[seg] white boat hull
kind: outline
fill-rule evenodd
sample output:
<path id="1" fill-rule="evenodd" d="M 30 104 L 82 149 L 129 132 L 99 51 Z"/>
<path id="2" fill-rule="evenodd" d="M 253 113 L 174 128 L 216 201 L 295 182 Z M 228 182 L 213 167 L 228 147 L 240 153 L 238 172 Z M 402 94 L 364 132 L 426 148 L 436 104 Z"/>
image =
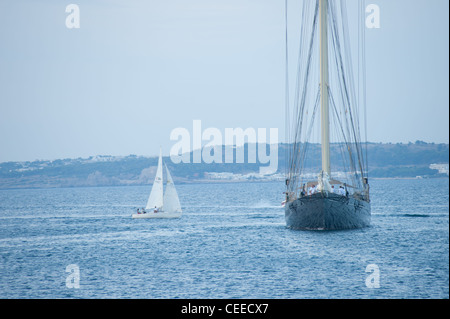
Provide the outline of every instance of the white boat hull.
<path id="1" fill-rule="evenodd" d="M 180 218 L 182 214 L 181 212 L 167 213 L 169 212 L 159 212 L 155 213 L 151 212 L 150 213 L 132 214 L 132 218 L 137 219 L 163 219 Z"/>

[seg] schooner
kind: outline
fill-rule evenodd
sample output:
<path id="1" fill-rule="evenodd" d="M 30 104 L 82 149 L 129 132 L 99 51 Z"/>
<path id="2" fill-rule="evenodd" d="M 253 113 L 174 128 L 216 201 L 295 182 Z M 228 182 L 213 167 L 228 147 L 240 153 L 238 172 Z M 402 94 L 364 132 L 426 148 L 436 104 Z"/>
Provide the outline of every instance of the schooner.
<path id="1" fill-rule="evenodd" d="M 365 67 L 363 1 L 358 0 L 359 27 L 352 31 L 358 31 L 358 57 L 355 64 L 351 57 L 346 7 L 346 0 L 303 0 L 298 64 L 294 99 L 291 106 L 289 79 L 288 12 L 286 0 L 286 132 L 290 147 L 287 152 L 285 216 L 287 227 L 292 229 L 315 230 L 334 230 L 366 227 L 370 225 L 371 214 L 367 166 L 367 149 L 361 139 L 360 122 L 367 117 L 359 109 L 365 109 Z M 355 80 L 353 70 L 356 64 L 358 72 Z"/>

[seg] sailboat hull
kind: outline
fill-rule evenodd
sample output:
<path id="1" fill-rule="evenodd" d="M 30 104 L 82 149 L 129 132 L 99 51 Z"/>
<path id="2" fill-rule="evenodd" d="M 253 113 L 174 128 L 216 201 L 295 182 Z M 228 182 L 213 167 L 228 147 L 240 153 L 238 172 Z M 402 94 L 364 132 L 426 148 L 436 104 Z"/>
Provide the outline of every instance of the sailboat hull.
<path id="1" fill-rule="evenodd" d="M 181 218 L 182 213 L 180 212 L 169 213 L 163 212 L 159 212 L 155 213 L 151 212 L 150 213 L 140 214 L 132 214 L 132 218 L 135 219 L 164 219 Z"/>
<path id="2" fill-rule="evenodd" d="M 286 224 L 288 228 L 302 230 L 336 230 L 362 228 L 370 226 L 371 219 L 370 206 L 369 202 L 350 197 L 343 196 L 331 193 L 317 193 L 313 195 L 300 198 L 286 204 L 285 211 Z"/>

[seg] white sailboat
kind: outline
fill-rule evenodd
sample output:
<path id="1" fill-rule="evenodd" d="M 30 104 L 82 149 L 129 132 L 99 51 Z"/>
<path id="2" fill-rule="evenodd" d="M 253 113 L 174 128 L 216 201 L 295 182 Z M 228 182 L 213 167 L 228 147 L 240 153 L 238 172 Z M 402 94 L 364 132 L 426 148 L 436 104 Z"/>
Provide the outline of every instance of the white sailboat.
<path id="1" fill-rule="evenodd" d="M 164 164 L 166 171 L 166 189 L 164 193 L 163 180 L 163 170 L 162 151 L 160 151 L 157 170 L 153 186 L 146 205 L 145 210 L 132 215 L 132 218 L 180 218 L 182 214 L 182 210 L 176 189 L 171 175 L 167 166 Z"/>

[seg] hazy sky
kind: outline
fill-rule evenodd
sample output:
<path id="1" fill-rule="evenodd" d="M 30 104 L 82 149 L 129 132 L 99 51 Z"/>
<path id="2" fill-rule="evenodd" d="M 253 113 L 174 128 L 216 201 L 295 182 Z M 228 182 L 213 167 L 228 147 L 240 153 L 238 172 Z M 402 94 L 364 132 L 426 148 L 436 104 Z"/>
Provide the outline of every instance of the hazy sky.
<path id="1" fill-rule="evenodd" d="M 0 0 L 0 162 L 83 157 L 94 155 L 156 155 L 161 144 L 166 156 L 175 141 L 170 141 L 170 131 L 181 126 L 192 132 L 192 120 L 201 120 L 203 128 L 216 127 L 222 131 L 226 128 L 279 128 L 280 141 L 284 139 L 284 0 L 28 0 Z M 367 52 L 368 141 L 376 142 L 406 142 L 418 140 L 449 143 L 449 33 L 449 0 L 367 0 L 366 4 L 377 4 L 381 10 L 381 28 L 366 30 Z M 76 3 L 80 9 L 80 29 L 66 28 L 66 5 Z M 293 4 L 300 0 L 288 0 Z"/>

